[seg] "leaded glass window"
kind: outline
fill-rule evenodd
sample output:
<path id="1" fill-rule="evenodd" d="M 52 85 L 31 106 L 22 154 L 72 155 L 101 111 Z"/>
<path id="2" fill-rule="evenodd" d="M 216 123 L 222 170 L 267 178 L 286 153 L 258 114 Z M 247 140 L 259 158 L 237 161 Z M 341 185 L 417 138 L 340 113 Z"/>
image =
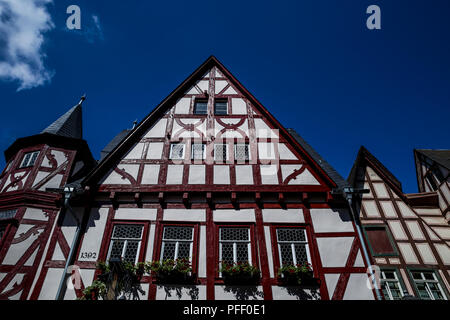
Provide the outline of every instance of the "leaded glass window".
<path id="1" fill-rule="evenodd" d="M 39 155 L 39 151 L 35 151 L 35 152 L 26 153 L 24 157 L 20 166 L 20 168 L 30 167 L 34 166 L 36 160 L 38 155 Z"/>
<path id="2" fill-rule="evenodd" d="M 180 160 L 184 159 L 184 157 L 185 145 L 182 143 L 178 143 L 180 144 L 172 144 L 171 147 L 170 159 L 176 160 Z"/>
<path id="3" fill-rule="evenodd" d="M 219 260 L 224 263 L 230 264 L 241 263 L 247 262 L 251 264 L 251 254 L 250 233 L 250 229 L 245 227 L 221 227 L 219 230 Z"/>
<path id="4" fill-rule="evenodd" d="M 206 155 L 205 149 L 206 151 L 206 145 L 204 144 L 198 143 L 200 144 L 192 144 L 192 159 L 197 160 L 201 160 L 205 159 L 205 153 Z"/>
<path id="5" fill-rule="evenodd" d="M 397 300 L 403 298 L 403 289 L 400 282 L 396 270 L 381 270 L 380 278 L 380 282 L 385 298 L 391 300 Z"/>
<path id="6" fill-rule="evenodd" d="M 136 263 L 139 255 L 139 250 L 141 245 L 143 229 L 143 225 L 133 224 L 118 224 L 114 226 L 110 246 L 108 257 L 108 261 L 114 258 L 118 258 L 125 262 Z"/>
<path id="7" fill-rule="evenodd" d="M 224 162 L 228 159 L 227 152 L 227 145 L 225 144 L 215 144 L 214 147 L 214 158 L 216 161 L 220 161 Z"/>
<path id="8" fill-rule="evenodd" d="M 227 115 L 228 113 L 228 105 L 226 100 L 219 100 L 215 102 L 215 114 L 218 115 Z"/>
<path id="9" fill-rule="evenodd" d="M 305 229 L 299 228 L 278 228 L 276 231 L 277 235 L 277 239 L 279 252 L 280 263 L 283 267 L 283 265 L 293 265 L 302 264 L 306 262 L 310 263 L 309 251 L 308 246 Z"/>
<path id="10" fill-rule="evenodd" d="M 412 276 L 421 299 L 430 300 L 447 300 L 447 298 L 434 271 L 412 271 Z"/>
<path id="11" fill-rule="evenodd" d="M 207 114 L 207 100 L 197 100 L 195 101 L 194 110 L 194 114 Z"/>
<path id="12" fill-rule="evenodd" d="M 161 261 L 169 259 L 187 259 L 192 262 L 193 239 L 194 233 L 193 227 L 181 226 L 165 226 L 163 230 L 163 235 L 161 253 Z"/>
<path id="13" fill-rule="evenodd" d="M 235 160 L 240 161 L 248 161 L 250 158 L 250 149 L 248 144 L 236 144 L 235 147 Z"/>

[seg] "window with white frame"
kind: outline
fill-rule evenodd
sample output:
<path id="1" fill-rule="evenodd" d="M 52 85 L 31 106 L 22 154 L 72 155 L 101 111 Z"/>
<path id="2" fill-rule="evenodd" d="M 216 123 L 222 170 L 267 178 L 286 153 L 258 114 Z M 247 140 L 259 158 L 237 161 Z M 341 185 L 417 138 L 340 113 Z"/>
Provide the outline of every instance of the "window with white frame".
<path id="1" fill-rule="evenodd" d="M 421 299 L 430 300 L 447 300 L 447 298 L 436 275 L 434 271 L 411 271 L 412 277 L 418 292 Z"/>
<path id="2" fill-rule="evenodd" d="M 219 227 L 219 260 L 223 263 L 231 265 L 237 263 L 242 263 L 247 262 L 251 265 L 251 253 L 250 232 L 250 228 L 246 227 Z"/>
<path id="3" fill-rule="evenodd" d="M 136 263 L 138 258 L 141 245 L 142 238 L 143 232 L 143 225 L 135 224 L 116 224 L 114 226 L 109 249 L 108 257 L 108 261 L 114 258 L 118 258 L 125 262 Z"/>
<path id="4" fill-rule="evenodd" d="M 215 113 L 215 115 L 227 115 L 228 113 L 228 105 L 227 100 L 220 99 L 220 100 L 215 101 L 214 109 Z"/>
<path id="5" fill-rule="evenodd" d="M 194 232 L 194 228 L 189 226 L 165 226 L 163 230 L 162 244 L 161 251 L 161 261 L 169 259 L 187 259 L 192 262 L 193 242 Z"/>
<path id="6" fill-rule="evenodd" d="M 214 157 L 215 161 L 224 162 L 228 159 L 228 146 L 225 144 L 215 144 L 214 147 Z"/>
<path id="7" fill-rule="evenodd" d="M 30 152 L 25 154 L 21 164 L 20 167 L 21 168 L 30 167 L 34 166 L 36 160 L 39 154 L 39 151 L 34 151 L 36 152 Z"/>
<path id="8" fill-rule="evenodd" d="M 194 114 L 199 114 L 203 115 L 207 114 L 207 107 L 208 101 L 206 100 L 196 100 L 194 106 Z"/>
<path id="9" fill-rule="evenodd" d="M 380 272 L 380 284 L 384 295 L 386 299 L 391 300 L 397 300 L 402 298 L 404 294 L 403 293 L 403 289 L 397 273 L 395 270 L 385 270 L 381 269 Z"/>
<path id="10" fill-rule="evenodd" d="M 250 149 L 248 144 L 236 144 L 235 147 L 235 160 L 238 161 L 246 161 L 250 160 Z"/>
<path id="11" fill-rule="evenodd" d="M 310 263 L 310 257 L 307 239 L 306 234 L 306 230 L 302 228 L 278 228 L 276 230 L 280 263 L 281 266 L 288 265 L 296 265 L 306 263 L 304 262 Z"/>
<path id="12" fill-rule="evenodd" d="M 193 143 L 192 146 L 191 158 L 194 160 L 202 160 L 206 158 L 206 145 L 202 143 Z"/>
<path id="13" fill-rule="evenodd" d="M 185 149 L 185 144 L 181 143 L 177 143 L 179 144 L 171 144 L 170 159 L 176 160 L 180 160 L 184 159 Z"/>

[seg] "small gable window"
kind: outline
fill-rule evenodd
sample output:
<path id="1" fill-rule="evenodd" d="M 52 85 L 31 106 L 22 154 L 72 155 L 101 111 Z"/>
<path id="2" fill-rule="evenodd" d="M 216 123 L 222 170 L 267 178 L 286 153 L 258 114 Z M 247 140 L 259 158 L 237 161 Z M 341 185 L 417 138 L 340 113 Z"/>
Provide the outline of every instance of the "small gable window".
<path id="1" fill-rule="evenodd" d="M 215 115 L 227 115 L 228 113 L 228 105 L 227 100 L 216 100 L 215 102 L 214 109 Z"/>
<path id="2" fill-rule="evenodd" d="M 170 159 L 176 160 L 180 160 L 184 159 L 185 145 L 181 143 L 177 144 L 172 144 L 171 146 Z"/>
<path id="3" fill-rule="evenodd" d="M 192 144 L 192 156 L 191 154 L 192 159 L 197 160 L 201 160 L 205 159 L 206 152 L 206 145 L 201 143 L 197 143 L 199 144 Z"/>
<path id="4" fill-rule="evenodd" d="M 391 235 L 389 231 L 386 226 L 380 225 L 376 225 L 372 226 L 365 226 L 364 228 L 371 251 L 374 256 L 392 256 L 398 254 L 396 249 Z"/>
<path id="5" fill-rule="evenodd" d="M 30 152 L 25 154 L 21 164 L 20 167 L 20 168 L 33 167 L 39 154 L 39 151 L 34 151 L 36 152 Z"/>
<path id="6" fill-rule="evenodd" d="M 203 99 L 201 100 L 197 100 L 195 101 L 194 110 L 194 114 L 205 115 L 207 114 L 207 100 L 203 100 Z"/>
<path id="7" fill-rule="evenodd" d="M 236 144 L 235 147 L 235 160 L 238 161 L 248 161 L 250 158 L 249 145 L 247 144 Z"/>
<path id="8" fill-rule="evenodd" d="M 215 161 L 222 162 L 228 161 L 227 160 L 228 158 L 227 154 L 227 147 L 229 147 L 225 144 L 215 144 L 214 147 L 214 157 Z"/>

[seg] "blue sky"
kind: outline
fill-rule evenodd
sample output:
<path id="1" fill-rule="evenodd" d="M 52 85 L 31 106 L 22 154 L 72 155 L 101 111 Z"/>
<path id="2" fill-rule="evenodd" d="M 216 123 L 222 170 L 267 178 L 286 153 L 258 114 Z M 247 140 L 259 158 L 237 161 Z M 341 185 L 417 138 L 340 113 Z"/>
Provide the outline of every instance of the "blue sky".
<path id="1" fill-rule="evenodd" d="M 83 93 L 87 94 L 83 112 L 84 137 L 88 142 L 95 158 L 99 158 L 101 149 L 121 130 L 131 127 L 134 120 L 140 121 L 182 81 L 210 55 L 215 55 L 284 126 L 294 128 L 346 178 L 360 146 L 364 145 L 401 181 L 405 192 L 417 192 L 413 155 L 413 148 L 449 149 L 450 89 L 450 4 L 449 0 L 391 1 L 362 0 L 258 1 L 130 1 L 36 0 L 25 0 L 23 4 L 32 3 L 47 9 L 48 17 L 39 12 L 30 18 L 33 23 L 19 24 L 24 28 L 38 28 L 42 43 L 32 42 L 29 60 L 38 76 L 25 80 L 37 86 L 17 91 L 25 81 L 0 76 L 1 117 L 0 122 L 0 150 L 4 150 L 17 138 L 38 133 L 77 102 Z M 23 57 L 18 54 L 13 60 L 6 49 L 8 18 L 0 19 L 0 63 L 19 63 Z M 82 9 L 81 31 L 66 29 L 66 7 L 74 3 Z M 381 30 L 367 30 L 366 25 L 366 9 L 371 3 L 381 7 Z M 13 0 L 0 0 L 0 6 Z M 0 166 L 6 165 L 2 156 Z"/>

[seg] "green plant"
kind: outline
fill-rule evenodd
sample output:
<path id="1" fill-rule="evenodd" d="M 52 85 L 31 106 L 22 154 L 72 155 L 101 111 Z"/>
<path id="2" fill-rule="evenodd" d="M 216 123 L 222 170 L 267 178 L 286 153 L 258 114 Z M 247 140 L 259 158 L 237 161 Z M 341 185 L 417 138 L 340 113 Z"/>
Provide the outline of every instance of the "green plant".
<path id="1" fill-rule="evenodd" d="M 173 281 L 176 282 L 184 280 L 188 280 L 188 278 L 191 274 L 192 270 L 190 262 L 187 258 L 172 260 L 174 259 L 168 259 L 161 261 L 155 261 L 149 262 L 145 264 L 145 268 L 146 272 L 150 273 L 155 276 L 156 279 L 160 281 L 167 282 Z"/>
<path id="2" fill-rule="evenodd" d="M 91 286 L 86 287 L 83 291 L 83 296 L 79 299 L 82 300 L 98 300 L 99 297 L 104 297 L 106 293 L 106 284 L 101 281 L 97 280 L 95 280 L 92 284 Z"/>
<path id="3" fill-rule="evenodd" d="M 293 264 L 283 265 L 278 271 L 278 275 L 281 281 L 298 284 L 298 285 L 311 282 L 313 278 L 313 271 L 311 265 L 307 262 L 302 263 L 304 264 L 300 264 L 294 265 Z"/>
<path id="4" fill-rule="evenodd" d="M 232 284 L 253 284 L 259 281 L 260 275 L 260 271 L 257 267 L 252 265 L 247 262 L 230 263 L 222 262 L 221 266 L 219 271 L 221 272 L 224 279 L 224 282 Z"/>

